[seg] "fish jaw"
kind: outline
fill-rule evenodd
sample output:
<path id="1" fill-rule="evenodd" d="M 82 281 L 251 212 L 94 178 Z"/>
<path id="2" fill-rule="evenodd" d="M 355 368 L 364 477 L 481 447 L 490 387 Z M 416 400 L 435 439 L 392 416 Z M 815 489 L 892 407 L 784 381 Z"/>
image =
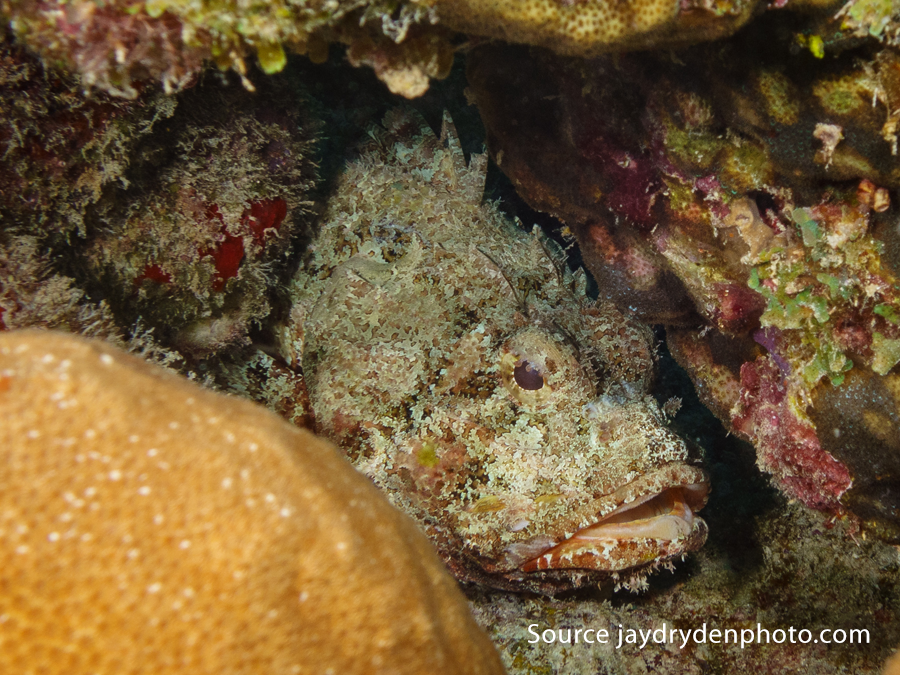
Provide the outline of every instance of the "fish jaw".
<path id="1" fill-rule="evenodd" d="M 705 503 L 708 485 L 703 482 L 683 486 L 669 487 L 660 492 L 648 494 L 629 504 L 623 504 L 593 524 L 578 531 L 561 543 L 551 546 L 537 556 L 519 566 L 523 572 L 532 572 L 553 569 L 580 569 L 615 572 L 673 558 L 701 547 L 707 537 L 707 525 L 693 512 Z"/>
<path id="2" fill-rule="evenodd" d="M 609 573 L 660 563 L 700 548 L 707 537 L 707 524 L 695 513 L 705 506 L 709 490 L 708 476 L 702 469 L 680 462 L 673 462 L 640 477 L 595 501 L 592 516 L 575 528 L 573 533 L 545 532 L 509 547 L 506 559 L 508 573 L 529 575 L 549 570 L 553 571 L 580 570 Z"/>

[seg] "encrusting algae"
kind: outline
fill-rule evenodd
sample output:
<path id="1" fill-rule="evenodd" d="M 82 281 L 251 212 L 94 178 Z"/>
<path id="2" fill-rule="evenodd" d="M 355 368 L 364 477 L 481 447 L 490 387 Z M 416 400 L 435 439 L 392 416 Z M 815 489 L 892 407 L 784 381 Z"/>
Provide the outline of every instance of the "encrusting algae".
<path id="1" fill-rule="evenodd" d="M 0 672 L 204 674 L 253 673 L 503 673 L 494 648 L 473 622 L 464 599 L 423 536 L 326 443 L 246 401 L 214 394 L 103 343 L 41 331 L 9 331 L 0 334 Z"/>
<path id="2" fill-rule="evenodd" d="M 269 405 L 296 420 L 313 418 L 315 430 L 340 444 L 356 467 L 387 492 L 392 502 L 419 521 L 458 578 L 511 589 L 554 592 L 612 576 L 631 588 L 641 588 L 647 570 L 703 545 L 707 525 L 693 513 L 705 503 L 708 483 L 704 472 L 690 464 L 686 444 L 666 427 L 665 416 L 649 393 L 655 355 L 648 329 L 627 319 L 609 303 L 595 304 L 585 295 L 585 274 L 569 272 L 560 249 L 537 230 L 527 234 L 504 217 L 493 203 L 482 203 L 485 155 L 473 155 L 467 167 L 452 126 L 446 118 L 441 141 L 421 120 L 399 111 L 386 116 L 385 127 L 371 130 L 371 142 L 347 168 L 325 214 L 323 227 L 291 289 L 293 312 L 281 335 L 281 356 L 294 373 L 274 364 L 266 390 Z M 308 409 L 297 395 L 300 370 L 308 397 Z"/>

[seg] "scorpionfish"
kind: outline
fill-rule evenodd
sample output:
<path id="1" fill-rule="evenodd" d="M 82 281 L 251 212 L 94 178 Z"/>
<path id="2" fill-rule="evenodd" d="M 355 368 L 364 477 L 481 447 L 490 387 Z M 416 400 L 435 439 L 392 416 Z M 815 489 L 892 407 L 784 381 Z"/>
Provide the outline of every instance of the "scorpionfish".
<path id="1" fill-rule="evenodd" d="M 614 577 L 628 587 L 645 585 L 646 571 L 703 545 L 708 527 L 695 513 L 705 502 L 709 483 L 704 471 L 691 463 L 685 442 L 667 428 L 665 417 L 649 392 L 656 354 L 651 333 L 608 303 L 598 303 L 587 297 L 585 273 L 568 269 L 563 251 L 537 228 L 528 233 L 503 215 L 496 203 L 483 202 L 487 155 L 472 154 L 468 167 L 452 124 L 446 116 L 440 139 L 412 112 L 394 111 L 371 133 L 358 158 L 347 165 L 302 267 L 290 286 L 291 314 L 278 330 L 279 356 L 303 377 L 308 418 L 316 431 L 338 443 L 352 463 L 388 494 L 392 502 L 419 522 L 457 578 L 506 589 L 553 593 Z"/>

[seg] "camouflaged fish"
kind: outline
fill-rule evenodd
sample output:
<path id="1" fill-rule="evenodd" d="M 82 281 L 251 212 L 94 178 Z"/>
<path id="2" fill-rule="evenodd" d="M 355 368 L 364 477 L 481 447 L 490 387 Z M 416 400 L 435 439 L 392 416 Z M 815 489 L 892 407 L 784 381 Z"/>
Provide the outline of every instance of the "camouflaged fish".
<path id="1" fill-rule="evenodd" d="M 689 463 L 685 443 L 670 431 L 648 388 L 655 358 L 649 330 L 625 318 L 611 304 L 596 304 L 585 295 L 585 274 L 569 272 L 561 250 L 537 230 L 527 233 L 504 217 L 495 204 L 482 203 L 486 155 L 473 155 L 468 168 L 451 124 L 446 119 L 440 140 L 414 114 L 394 111 L 343 175 L 308 259 L 291 287 L 293 310 L 280 340 L 283 359 L 302 371 L 315 430 L 339 443 L 357 469 L 366 474 L 426 531 L 458 578 L 503 588 L 553 593 L 624 572 L 619 580 L 640 586 L 643 571 L 703 545 L 707 525 L 694 514 L 706 501 L 707 475 Z"/>

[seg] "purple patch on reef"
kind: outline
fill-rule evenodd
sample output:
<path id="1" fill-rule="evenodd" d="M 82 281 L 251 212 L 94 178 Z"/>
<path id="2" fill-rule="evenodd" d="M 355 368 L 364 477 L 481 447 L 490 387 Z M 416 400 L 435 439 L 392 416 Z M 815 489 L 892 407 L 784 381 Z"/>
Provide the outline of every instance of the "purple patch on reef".
<path id="1" fill-rule="evenodd" d="M 652 206 L 662 187 L 662 183 L 650 159 L 645 153 L 628 151 L 611 138 L 601 136 L 590 139 L 584 146 L 583 155 L 604 178 L 610 186 L 606 204 L 615 212 L 625 217 L 635 225 L 650 229 L 656 222 L 651 213 Z"/>
<path id="2" fill-rule="evenodd" d="M 778 354 L 778 345 L 782 331 L 772 326 L 764 328 L 754 331 L 753 336 L 754 341 L 766 348 L 784 376 L 789 375 L 791 370 L 789 364 L 783 357 Z"/>

